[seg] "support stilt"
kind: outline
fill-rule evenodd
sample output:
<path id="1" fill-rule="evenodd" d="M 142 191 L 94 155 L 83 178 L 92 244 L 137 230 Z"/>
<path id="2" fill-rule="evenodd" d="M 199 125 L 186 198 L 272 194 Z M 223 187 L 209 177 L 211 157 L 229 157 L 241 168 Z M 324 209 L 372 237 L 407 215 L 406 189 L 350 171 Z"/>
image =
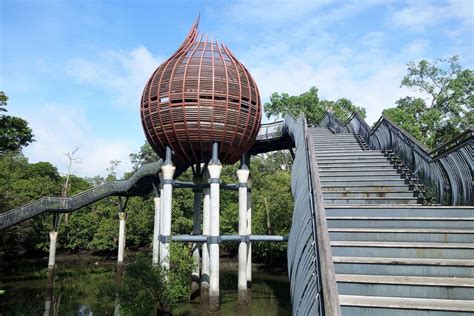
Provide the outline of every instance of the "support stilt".
<path id="1" fill-rule="evenodd" d="M 193 260 L 195 265 L 192 274 L 191 298 L 201 295 L 199 290 L 200 286 L 200 257 L 199 244 L 193 242 L 192 248 L 192 252 Z M 202 190 L 198 189 L 193 190 L 194 194 L 194 207 L 193 230 L 193 235 L 202 235 L 201 226 L 201 212 L 202 194 Z M 197 176 L 193 178 L 195 183 L 201 183 L 201 177 Z"/>
<path id="2" fill-rule="evenodd" d="M 125 212 L 128 201 L 128 197 L 125 198 L 125 201 L 123 201 L 121 196 L 119 196 L 119 202 L 120 212 L 118 213 L 119 219 L 119 230 L 118 249 L 118 253 L 117 262 L 118 266 L 124 265 L 123 264 L 125 251 L 126 237 L 126 214 Z"/>
<path id="3" fill-rule="evenodd" d="M 240 169 L 237 172 L 239 183 L 239 234 L 241 238 L 238 251 L 238 259 L 239 263 L 238 274 L 238 300 L 239 304 L 247 304 L 247 258 L 248 254 L 247 247 L 249 241 L 247 233 L 247 214 L 248 210 L 247 205 L 247 183 L 249 175 L 249 170 L 246 164 L 245 156 L 242 157 Z"/>
<path id="4" fill-rule="evenodd" d="M 158 229 L 159 233 L 157 239 L 158 237 L 158 258 L 159 258 L 158 262 L 161 264 L 162 260 L 163 248 L 163 244 L 161 241 L 162 228 L 163 216 L 163 195 L 164 197 L 163 183 L 164 181 L 163 174 L 160 170 L 159 174 L 160 184 L 160 213 L 158 219 Z"/>
<path id="5" fill-rule="evenodd" d="M 49 257 L 48 264 L 48 269 L 54 269 L 55 267 L 55 258 L 56 254 L 57 240 L 58 232 L 54 230 L 49 233 L 50 239 Z"/>
<path id="6" fill-rule="evenodd" d="M 161 229 L 160 228 L 161 235 L 161 239 L 162 247 L 160 257 L 161 255 L 161 265 L 166 269 L 170 269 L 170 249 L 171 221 L 172 199 L 172 183 L 175 170 L 176 169 L 171 160 L 171 148 L 166 146 L 166 157 L 164 165 L 162 166 L 163 180 L 163 193 L 162 200 L 163 198 L 162 211 L 161 209 L 162 214 Z"/>
<path id="7" fill-rule="evenodd" d="M 209 294 L 209 244 L 206 242 L 202 244 L 202 262 L 201 285 L 201 304 L 208 304 Z M 203 191 L 203 224 L 202 228 L 203 232 L 203 235 L 209 237 L 210 233 L 210 189 L 206 187 Z"/>
<path id="8" fill-rule="evenodd" d="M 220 217 L 219 211 L 220 195 L 219 189 L 220 185 L 220 175 L 222 167 L 218 160 L 218 144 L 214 142 L 212 149 L 212 158 L 211 162 L 208 166 L 208 169 L 210 177 L 210 237 L 208 238 L 210 257 L 210 275 L 209 298 L 209 312 L 217 312 L 219 309 L 219 243 Z"/>
<path id="9" fill-rule="evenodd" d="M 154 205 L 155 209 L 154 218 L 154 222 L 153 243 L 153 247 L 152 262 L 154 266 L 158 265 L 159 259 L 159 243 L 160 227 L 161 205 L 161 198 L 159 194 L 159 193 L 158 189 L 156 193 L 157 195 L 154 199 Z"/>
<path id="10" fill-rule="evenodd" d="M 252 233 L 252 209 L 251 205 L 252 198 L 251 183 L 251 179 L 249 179 L 247 183 L 247 235 L 251 235 Z M 250 288 L 252 287 L 252 244 L 253 243 L 249 242 L 247 248 L 247 287 Z M 250 165 L 250 161 L 248 161 L 249 167 Z"/>
<path id="11" fill-rule="evenodd" d="M 117 265 L 122 265 L 124 260 L 125 244 L 125 228 L 126 222 L 125 224 L 126 218 L 126 213 L 124 212 L 120 212 L 118 213 L 119 219 L 119 230 L 118 251 Z"/>

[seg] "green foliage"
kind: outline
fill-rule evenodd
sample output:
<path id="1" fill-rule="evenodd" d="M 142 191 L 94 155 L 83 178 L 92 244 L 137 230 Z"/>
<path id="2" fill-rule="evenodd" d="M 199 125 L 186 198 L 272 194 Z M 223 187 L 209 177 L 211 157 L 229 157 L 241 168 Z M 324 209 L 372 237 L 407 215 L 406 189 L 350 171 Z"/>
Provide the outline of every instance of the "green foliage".
<path id="1" fill-rule="evenodd" d="M 431 62 L 423 60 L 417 64 L 413 62 L 408 64 L 408 72 L 402 81 L 400 85 L 417 90 L 430 96 L 427 105 L 424 99 L 408 97 L 397 100 L 397 107 L 384 110 L 383 114 L 406 130 L 422 143 L 433 149 L 454 137 L 465 129 L 474 124 L 474 71 L 467 69 L 462 69 L 458 61 L 458 56 L 445 59 L 437 59 Z"/>
<path id="2" fill-rule="evenodd" d="M 26 158 L 19 152 L 9 151 L 0 157 L 0 213 L 45 196 L 58 196 L 61 189 L 60 178 L 57 169 L 49 163 L 41 163 L 29 164 Z M 17 252 L 34 251 L 43 248 L 47 241 L 48 223 L 51 223 L 50 216 L 46 215 L 20 224 L 9 229 L 2 234 L 1 241 L 1 247 L 8 253 L 13 255 Z"/>
<path id="3" fill-rule="evenodd" d="M 306 117 L 309 123 L 317 123 L 324 115 L 325 111 L 331 112 L 341 120 L 345 120 L 354 112 L 358 112 L 362 118 L 365 118 L 366 112 L 364 108 L 354 105 L 350 100 L 343 98 L 336 101 L 320 100 L 318 93 L 318 89 L 315 87 L 311 87 L 310 90 L 297 96 L 291 96 L 286 93 L 273 93 L 270 98 L 270 102 L 264 103 L 264 109 L 268 118 L 282 116 L 289 114 L 297 118 L 302 112 Z"/>
<path id="4" fill-rule="evenodd" d="M 252 157 L 251 176 L 253 183 L 253 197 L 252 216 L 253 234 L 288 234 L 292 218 L 292 199 L 290 189 L 290 175 L 292 160 L 288 150 Z M 0 212 L 6 211 L 45 196 L 60 196 L 65 179 L 54 166 L 46 162 L 30 163 L 20 152 L 10 152 L 0 157 Z M 118 216 L 119 206 L 117 197 L 109 197 L 70 214 L 67 226 L 62 220 L 59 229 L 58 250 L 73 252 L 84 250 L 102 253 L 115 253 L 118 242 Z M 14 255 L 19 252 L 32 251 L 47 251 L 49 243 L 48 236 L 52 223 L 52 215 L 42 215 L 7 230 L 2 236 L 2 250 L 9 254 Z M 126 244 L 128 249 L 137 249 L 141 247 L 151 248 L 153 229 L 154 203 L 151 195 L 143 197 L 130 197 L 127 205 Z M 189 189 L 173 189 L 172 220 L 172 234 L 188 234 L 192 232 L 193 220 L 193 191 Z M 220 229 L 222 234 L 238 234 L 238 196 L 237 191 L 221 190 L 221 222 Z M 116 179 L 114 168 L 116 162 L 112 161 L 106 177 L 98 176 L 88 180 L 71 174 L 69 197 L 95 186 Z M 254 254 L 256 258 L 278 258 L 284 260 L 286 256 L 286 244 L 277 244 L 261 243 L 254 246 Z M 237 183 L 236 173 L 239 165 L 223 166 L 221 177 L 223 183 Z M 224 243 L 221 250 L 235 255 L 237 249 L 237 243 Z M 192 181 L 192 170 L 188 170 L 179 177 L 183 181 Z M 148 162 L 150 158 L 143 158 L 142 162 Z M 148 157 L 142 152 L 139 156 Z M 141 150 L 150 146 L 145 144 Z"/>
<path id="5" fill-rule="evenodd" d="M 33 136 L 34 136 L 31 129 L 28 125 L 27 121 L 21 118 L 2 114 L 0 117 L 0 155 L 4 154 L 8 151 L 17 151 L 23 147 L 27 146 L 34 141 Z M 7 112 L 7 106 L 8 98 L 3 91 L 0 91 L 0 112 Z"/>
<path id="6" fill-rule="evenodd" d="M 147 141 L 141 147 L 138 153 L 132 153 L 129 155 L 132 163 L 133 165 L 133 170 L 135 171 L 144 164 L 147 163 L 158 161 L 160 159 L 158 155 L 156 153 L 151 147 Z"/>
<path id="7" fill-rule="evenodd" d="M 182 245 L 172 244 L 171 255 L 170 259 L 171 265 L 170 271 L 159 266 L 153 266 L 150 259 L 143 256 L 139 256 L 136 261 L 128 265 L 124 274 L 122 285 L 117 287 L 112 291 L 108 290 L 107 293 L 112 300 L 118 298 L 120 306 L 121 312 L 126 315 L 142 315 L 161 314 L 166 310 L 170 309 L 188 297 L 191 271 L 192 273 L 193 263 L 189 248 Z"/>
<path id="8" fill-rule="evenodd" d="M 290 158 L 288 154 L 284 152 L 269 153 L 266 157 L 257 157 L 253 160 L 251 169 L 252 179 L 252 229 L 254 234 L 273 235 L 288 235 L 291 227 L 293 210 L 293 199 L 291 191 L 291 177 L 290 170 L 288 169 Z M 286 260 L 286 251 L 287 247 L 286 243 L 274 243 L 263 242 L 259 243 L 254 243 L 253 249 L 256 257 L 263 259 L 266 265 L 273 265 Z"/>

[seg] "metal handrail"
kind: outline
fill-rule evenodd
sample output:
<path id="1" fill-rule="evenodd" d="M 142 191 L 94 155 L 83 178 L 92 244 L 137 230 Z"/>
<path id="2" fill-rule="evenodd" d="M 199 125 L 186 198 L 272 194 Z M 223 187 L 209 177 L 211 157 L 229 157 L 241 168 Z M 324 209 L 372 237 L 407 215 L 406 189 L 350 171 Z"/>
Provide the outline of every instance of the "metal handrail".
<path id="1" fill-rule="evenodd" d="M 329 237 L 317 165 L 315 158 L 311 135 L 307 131 L 307 124 L 304 114 L 297 120 L 288 115 L 285 119 L 285 130 L 292 139 L 295 145 L 295 157 L 292 169 L 291 186 L 294 199 L 294 210 L 291 230 L 289 235 L 288 248 L 288 270 L 290 281 L 290 290 L 292 302 L 293 315 L 337 315 L 341 314 Z"/>
<path id="2" fill-rule="evenodd" d="M 470 129 L 432 151 L 428 149 L 402 128 L 383 115 L 372 128 L 355 112 L 343 123 L 327 111 L 325 115 L 318 124 L 321 127 L 330 127 L 338 132 L 350 132 L 360 134 L 364 139 L 371 149 L 387 151 L 392 151 L 411 172 L 414 177 L 428 188 L 428 193 L 436 203 L 448 205 L 474 205 L 473 178 L 473 149 L 474 137 L 472 129 Z"/>
<path id="3" fill-rule="evenodd" d="M 126 194 L 132 188 L 143 178 L 157 175 L 161 167 L 161 159 L 160 161 L 146 164 L 137 170 L 132 177 L 126 180 L 119 180 L 103 184 L 67 198 L 57 197 L 44 197 L 3 213 L 0 216 L 0 230 L 4 229 L 46 212 L 71 212 L 100 200 L 108 196 L 113 195 Z"/>
<path id="4" fill-rule="evenodd" d="M 334 265 L 332 253 L 325 209 L 323 201 L 323 194 L 320 179 L 319 170 L 314 149 L 314 142 L 311 134 L 307 133 L 307 128 L 305 128 L 305 134 L 310 175 L 312 196 L 313 201 L 314 223 L 317 236 L 317 242 L 321 280 L 324 303 L 324 311 L 325 315 L 341 315 L 341 312 Z"/>

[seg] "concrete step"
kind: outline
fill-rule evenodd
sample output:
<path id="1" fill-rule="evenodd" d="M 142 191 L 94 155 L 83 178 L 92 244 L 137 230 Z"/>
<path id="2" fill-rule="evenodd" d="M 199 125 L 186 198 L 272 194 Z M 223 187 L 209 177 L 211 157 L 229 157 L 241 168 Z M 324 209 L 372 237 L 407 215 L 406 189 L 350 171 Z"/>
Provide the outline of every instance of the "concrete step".
<path id="1" fill-rule="evenodd" d="M 330 145 L 343 144 L 359 144 L 359 140 L 358 139 L 354 137 L 342 138 L 337 138 L 329 136 L 327 137 L 313 137 L 313 143 L 317 145 L 320 144 Z"/>
<path id="2" fill-rule="evenodd" d="M 420 242 L 443 243 L 474 243 L 474 230 L 470 229 L 431 229 L 409 228 L 363 228 L 329 228 L 329 232 L 331 241 L 379 241 L 402 242 Z"/>
<path id="3" fill-rule="evenodd" d="M 450 312 L 459 314 L 465 312 L 474 312 L 474 300 L 458 300 L 436 299 L 427 299 L 404 297 L 388 297 L 370 296 L 348 295 L 340 295 L 340 301 L 341 307 L 352 307 L 343 311 L 352 316 L 364 315 L 437 315 L 432 312 L 440 312 L 442 316 Z M 388 310 L 392 310 L 396 312 L 395 314 L 389 312 Z"/>
<path id="4" fill-rule="evenodd" d="M 403 181 L 403 176 L 400 174 L 395 173 L 395 174 L 382 175 L 374 174 L 361 174 L 359 175 L 355 174 L 349 175 L 341 174 L 323 173 L 325 174 L 320 174 L 320 180 L 346 181 L 363 180 L 374 180 L 378 181 L 391 180 L 398 180 L 402 179 Z"/>
<path id="5" fill-rule="evenodd" d="M 339 294 L 346 295 L 357 295 L 372 296 L 395 297 L 427 298 L 467 300 L 474 298 L 474 279 L 468 278 L 423 277 L 404 276 L 368 275 L 338 274 L 336 277 Z"/>
<path id="6" fill-rule="evenodd" d="M 428 228 L 433 229 L 437 228 L 446 229 L 474 229 L 474 218 L 436 217 L 391 217 L 387 216 L 381 217 L 361 217 L 341 216 L 343 217 L 328 216 L 327 219 L 328 223 L 328 227 L 333 228 L 424 228 Z"/>
<path id="7" fill-rule="evenodd" d="M 432 206 L 424 206 L 419 205 L 415 206 L 385 206 L 381 207 L 373 206 L 334 206 L 326 207 L 326 212 L 327 216 L 343 216 L 366 217 L 370 217 L 374 216 L 379 217 L 397 217 L 406 218 L 410 217 L 435 218 L 439 217 L 446 218 L 452 217 L 463 218 L 474 218 L 474 207 L 454 207 Z"/>
<path id="8" fill-rule="evenodd" d="M 474 260 L 468 259 L 451 259 L 409 258 L 387 258 L 363 257 L 333 256 L 335 268 L 337 274 L 352 274 L 375 275 L 417 276 L 438 277 L 453 277 L 474 278 Z"/>
<path id="9" fill-rule="evenodd" d="M 399 243 L 401 242 L 359 241 L 331 241 L 332 252 L 334 256 L 366 257 L 411 258 L 435 258 L 462 259 L 470 259 L 474 258 L 474 244 L 468 243 L 433 243 L 411 242 Z"/>
<path id="10" fill-rule="evenodd" d="M 323 189 L 326 187 L 332 187 L 336 186 L 343 187 L 353 186 L 364 187 L 375 187 L 395 185 L 396 186 L 402 186 L 407 184 L 406 180 L 399 178 L 395 179 L 391 178 L 382 180 L 370 178 L 361 178 L 354 177 L 350 178 L 344 179 L 325 178 L 321 178 L 320 182 Z"/>
<path id="11" fill-rule="evenodd" d="M 368 186 L 364 184 L 355 183 L 351 183 L 343 186 L 339 183 L 335 185 L 330 185 L 326 183 L 322 183 L 323 196 L 325 192 L 344 191 L 349 192 L 370 192 L 374 191 L 387 192 L 394 192 L 410 190 L 413 188 L 407 184 L 396 185 L 398 184 L 389 185 L 385 184 L 385 185 L 372 186 Z"/>
<path id="12" fill-rule="evenodd" d="M 391 192 L 377 191 L 379 190 L 370 191 L 328 191 L 330 192 L 323 191 L 323 196 L 324 200 L 328 199 L 347 198 L 365 198 L 369 197 L 388 198 L 401 197 L 408 198 L 406 197 L 416 198 L 417 194 L 412 191 L 406 189 L 402 191 Z"/>
<path id="13" fill-rule="evenodd" d="M 366 152 L 368 151 L 364 150 L 359 146 L 352 145 L 350 146 L 345 145 L 344 147 L 323 147 L 316 144 L 315 147 L 315 152 L 318 153 L 336 153 L 355 152 Z"/>
<path id="14" fill-rule="evenodd" d="M 418 204 L 419 202 L 418 198 L 414 197 L 402 197 L 398 196 L 396 197 L 364 197 L 359 198 L 349 197 L 340 197 L 328 198 L 323 195 L 324 204 L 329 206 L 334 204 L 339 205 L 348 205 L 346 204 L 355 205 L 361 205 L 369 204 L 367 205 L 378 204 Z"/>
<path id="15" fill-rule="evenodd" d="M 382 156 L 376 157 L 370 157 L 363 156 L 359 157 L 353 157 L 349 158 L 345 157 L 316 157 L 316 158 L 318 165 L 322 163 L 323 164 L 343 164 L 348 165 L 364 163 L 365 164 L 380 163 L 384 163 L 387 165 L 391 165 L 391 163 L 387 158 Z"/>
<path id="16" fill-rule="evenodd" d="M 316 141 L 313 143 L 316 150 L 321 149 L 331 149 L 335 150 L 344 149 L 349 149 L 353 148 L 357 150 L 361 150 L 363 148 L 361 148 L 359 143 L 355 141 L 339 142 L 331 142 L 329 143 L 317 142 Z"/>
<path id="17" fill-rule="evenodd" d="M 320 176 L 396 176 L 400 177 L 400 173 L 397 169 L 383 170 L 372 169 L 366 170 L 361 169 L 357 170 L 331 170 L 321 169 L 319 173 L 320 173 Z"/>
<path id="18" fill-rule="evenodd" d="M 384 166 L 388 167 L 389 166 L 394 167 L 394 165 L 387 159 L 378 158 L 376 159 L 353 160 L 347 159 L 336 160 L 326 159 L 317 159 L 317 163 L 319 168 L 330 167 L 334 167 L 339 168 L 344 167 L 361 166 L 365 168 L 367 164 L 375 167 L 380 166 Z"/>
<path id="19" fill-rule="evenodd" d="M 369 168 L 374 171 L 379 171 L 383 170 L 388 171 L 393 170 L 397 170 L 396 166 L 388 163 L 379 164 L 375 165 L 361 164 L 347 165 L 343 164 L 343 165 L 339 164 L 335 165 L 327 164 L 319 164 L 318 162 L 319 171 L 322 172 L 327 172 L 336 171 L 334 172 L 343 171 L 347 171 L 362 172 L 368 168 Z"/>
<path id="20" fill-rule="evenodd" d="M 310 133 L 313 137 L 317 138 L 318 137 L 324 137 L 329 135 L 330 136 L 334 138 L 348 138 L 352 137 L 355 138 L 356 136 L 355 134 L 349 133 L 320 133 L 315 133 L 310 131 Z"/>
<path id="21" fill-rule="evenodd" d="M 330 157 L 334 156 L 345 157 L 351 157 L 349 158 L 356 157 L 382 157 L 386 159 L 387 159 L 381 151 L 367 150 L 369 151 L 361 151 L 342 153 L 336 152 L 330 153 L 332 152 L 320 153 L 316 152 L 316 156 L 317 158 L 322 157 Z"/>
<path id="22" fill-rule="evenodd" d="M 337 138 L 329 136 L 327 137 L 313 137 L 313 140 L 314 144 L 336 145 L 343 144 L 359 144 L 359 143 L 358 139 L 354 137 L 344 138 Z"/>

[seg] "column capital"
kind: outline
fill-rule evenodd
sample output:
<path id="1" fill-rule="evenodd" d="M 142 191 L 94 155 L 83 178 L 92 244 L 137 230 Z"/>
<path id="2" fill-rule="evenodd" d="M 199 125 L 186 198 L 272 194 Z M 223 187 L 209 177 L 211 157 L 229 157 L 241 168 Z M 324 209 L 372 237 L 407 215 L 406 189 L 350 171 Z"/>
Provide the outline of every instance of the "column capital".
<path id="1" fill-rule="evenodd" d="M 127 217 L 127 213 L 125 212 L 118 212 L 119 219 L 122 220 L 126 220 Z"/>
<path id="2" fill-rule="evenodd" d="M 176 168 L 174 165 L 168 164 L 166 165 L 162 165 L 161 169 L 162 171 L 164 181 L 165 180 L 172 180 L 175 172 Z"/>
<path id="3" fill-rule="evenodd" d="M 237 176 L 240 184 L 241 183 L 247 183 L 249 176 L 250 172 L 249 169 L 238 169 L 237 172 Z"/>
<path id="4" fill-rule="evenodd" d="M 50 240 L 54 240 L 52 239 L 56 240 L 58 235 L 58 231 L 51 231 L 49 232 Z"/>
<path id="5" fill-rule="evenodd" d="M 212 164 L 209 164 L 207 168 L 208 168 L 210 178 L 220 178 L 221 171 L 222 169 L 222 165 L 220 164 L 210 163 Z"/>

